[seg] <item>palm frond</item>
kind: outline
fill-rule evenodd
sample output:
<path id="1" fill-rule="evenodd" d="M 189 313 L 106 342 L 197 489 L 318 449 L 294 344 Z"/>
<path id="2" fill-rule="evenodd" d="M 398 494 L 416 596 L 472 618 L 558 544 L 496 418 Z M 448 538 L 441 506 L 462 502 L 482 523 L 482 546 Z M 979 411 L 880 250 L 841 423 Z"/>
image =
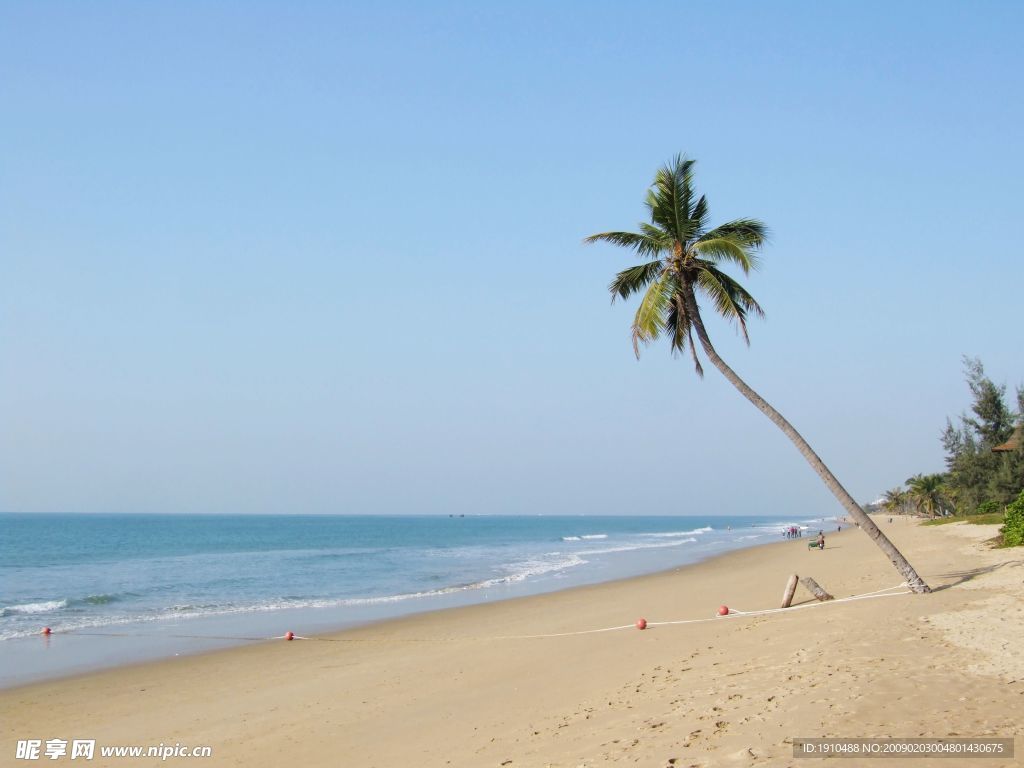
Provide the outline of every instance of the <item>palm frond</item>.
<path id="1" fill-rule="evenodd" d="M 685 241 L 691 229 L 694 160 L 690 160 L 681 155 L 677 155 L 667 164 L 656 173 L 652 188 L 653 194 L 648 196 L 648 206 L 651 211 L 652 221 L 662 228 L 676 240 Z"/>
<path id="2" fill-rule="evenodd" d="M 645 222 L 642 222 L 638 224 L 641 233 L 645 236 L 649 238 L 651 242 L 659 244 L 663 252 L 667 252 L 671 251 L 673 242 L 672 236 L 659 227 Z"/>
<path id="3" fill-rule="evenodd" d="M 703 368 L 697 356 L 696 348 L 693 343 L 692 329 L 693 325 L 692 319 L 686 307 L 681 290 L 675 290 L 665 318 L 665 332 L 670 335 L 672 354 L 681 353 L 689 346 L 697 374 L 703 378 Z"/>
<path id="4" fill-rule="evenodd" d="M 706 196 L 702 195 L 694 206 L 691 216 L 691 225 L 688 239 L 697 238 L 702 234 L 707 221 L 708 213 L 708 205 Z"/>
<path id="5" fill-rule="evenodd" d="M 658 198 L 652 185 L 647 191 L 644 202 L 652 221 L 656 221 L 654 214 L 659 204 Z"/>
<path id="6" fill-rule="evenodd" d="M 751 219 L 741 219 L 719 226 L 697 238 L 690 247 L 706 258 L 715 261 L 730 261 L 738 265 L 746 273 L 758 267 L 759 261 L 756 252 L 766 240 L 766 229 L 762 223 Z"/>
<path id="7" fill-rule="evenodd" d="M 735 280 L 709 263 L 701 261 L 697 277 L 697 284 L 701 289 L 715 304 L 716 310 L 725 318 L 736 322 L 745 341 L 749 344 L 749 336 L 747 331 L 746 320 L 748 312 L 763 318 L 763 310 L 753 297 Z"/>
<path id="8" fill-rule="evenodd" d="M 607 242 L 622 247 L 628 248 L 643 256 L 656 256 L 663 248 L 662 243 L 646 234 L 641 234 L 629 232 L 614 231 L 599 233 L 584 238 L 583 243 L 588 244 L 599 242 Z"/>
<path id="9" fill-rule="evenodd" d="M 701 239 L 691 245 L 691 249 L 713 263 L 724 261 L 730 261 L 738 265 L 745 274 L 758 266 L 757 256 L 750 250 L 726 238 L 717 238 L 715 239 Z"/>
<path id="10" fill-rule="evenodd" d="M 678 154 L 657 172 L 645 198 L 651 222 L 640 224 L 637 232 L 604 232 L 585 238 L 586 243 L 607 242 L 629 249 L 643 256 L 643 263 L 619 272 L 609 286 L 613 301 L 644 292 L 632 326 L 634 350 L 639 355 L 640 345 L 649 343 L 665 332 L 669 336 L 673 353 L 683 352 L 689 345 L 697 373 L 702 374 L 702 368 L 693 339 L 694 322 L 700 309 L 684 298 L 684 292 L 696 287 L 713 302 L 717 311 L 729 320 L 736 322 L 745 340 L 749 341 L 746 322 L 751 314 L 763 316 L 763 309 L 740 284 L 718 268 L 725 262 L 736 264 L 746 273 L 758 265 L 757 251 L 767 240 L 767 227 L 756 219 L 737 219 L 708 230 L 709 206 L 706 196 L 697 197 L 693 184 L 695 161 Z"/>
<path id="11" fill-rule="evenodd" d="M 665 232 L 671 240 L 677 239 L 678 223 L 674 201 L 671 196 L 667 197 L 659 187 L 657 178 L 655 184 L 648 193 L 646 204 L 648 208 L 652 224 L 660 230 Z"/>
<path id="12" fill-rule="evenodd" d="M 612 295 L 612 302 L 618 297 L 626 299 L 631 295 L 642 290 L 650 283 L 657 278 L 664 268 L 664 263 L 659 260 L 635 266 L 622 271 L 618 273 L 608 287 Z"/>
<path id="13" fill-rule="evenodd" d="M 639 359 L 641 343 L 646 345 L 657 339 L 665 328 L 665 311 L 672 299 L 673 289 L 675 282 L 669 272 L 663 272 L 658 279 L 650 284 L 637 310 L 632 327 L 632 333 L 633 345 L 635 354 Z"/>
<path id="14" fill-rule="evenodd" d="M 743 218 L 731 221 L 714 228 L 703 235 L 700 240 L 713 240 L 722 238 L 727 239 L 745 248 L 760 248 L 767 242 L 769 233 L 765 224 L 759 220 Z"/>

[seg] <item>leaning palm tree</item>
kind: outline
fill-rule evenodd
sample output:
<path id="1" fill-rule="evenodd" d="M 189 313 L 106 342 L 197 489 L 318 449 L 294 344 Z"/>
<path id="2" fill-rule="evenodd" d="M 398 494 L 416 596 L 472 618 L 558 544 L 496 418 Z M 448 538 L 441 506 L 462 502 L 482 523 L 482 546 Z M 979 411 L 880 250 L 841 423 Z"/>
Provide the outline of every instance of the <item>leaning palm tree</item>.
<path id="1" fill-rule="evenodd" d="M 766 240 L 766 227 L 755 219 L 740 219 L 708 229 L 708 203 L 704 196 L 697 197 L 693 188 L 693 160 L 678 155 L 657 173 L 646 199 L 651 223 L 639 223 L 640 232 L 603 232 L 584 239 L 587 244 L 602 241 L 630 249 L 645 260 L 640 264 L 618 273 L 609 287 L 613 300 L 643 293 L 632 327 L 634 349 L 639 357 L 640 345 L 650 343 L 663 334 L 669 337 L 673 352 L 689 349 L 699 376 L 704 372 L 693 339 L 695 333 L 708 360 L 750 401 L 786 434 L 850 515 L 889 558 L 914 592 L 922 593 L 931 591 L 905 558 L 850 495 L 795 428 L 765 400 L 752 389 L 719 357 L 705 328 L 697 298 L 697 291 L 709 299 L 719 314 L 736 323 L 747 343 L 747 315 L 763 316 L 762 308 L 738 282 L 721 270 L 726 263 L 736 266 L 745 274 L 757 265 L 757 252 Z"/>

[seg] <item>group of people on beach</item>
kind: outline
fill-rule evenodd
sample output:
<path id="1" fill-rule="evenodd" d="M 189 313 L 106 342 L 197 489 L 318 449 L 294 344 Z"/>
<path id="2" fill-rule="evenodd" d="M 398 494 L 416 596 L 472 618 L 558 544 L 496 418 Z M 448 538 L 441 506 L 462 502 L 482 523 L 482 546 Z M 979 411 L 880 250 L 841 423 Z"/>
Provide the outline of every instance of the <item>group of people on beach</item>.
<path id="1" fill-rule="evenodd" d="M 788 539 L 799 538 L 803 538 L 803 530 L 798 526 L 789 526 L 783 530 L 784 537 Z M 809 543 L 809 547 L 815 547 L 822 551 L 825 546 L 825 539 L 823 531 L 819 531 L 815 541 Z"/>

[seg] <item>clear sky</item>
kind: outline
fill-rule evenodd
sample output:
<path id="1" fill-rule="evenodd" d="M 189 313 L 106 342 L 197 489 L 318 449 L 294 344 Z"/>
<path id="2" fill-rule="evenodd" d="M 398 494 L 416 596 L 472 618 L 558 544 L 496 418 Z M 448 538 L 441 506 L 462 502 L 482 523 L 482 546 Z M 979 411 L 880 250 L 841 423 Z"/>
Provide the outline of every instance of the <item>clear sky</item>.
<path id="1" fill-rule="evenodd" d="M 611 247 L 582 247 L 585 234 L 636 226 L 655 169 L 678 151 L 698 159 L 697 180 L 716 221 L 749 215 L 766 221 L 774 234 L 761 268 L 745 282 L 767 311 L 745 348 L 726 323 L 710 323 L 723 356 L 798 427 L 857 499 L 868 500 L 916 472 L 943 469 L 940 429 L 969 403 L 960 356 L 981 356 L 991 377 L 1012 387 L 1024 380 L 1020 304 L 1024 260 L 1017 237 L 1024 176 L 1021 3 L 746 3 L 276 3 L 246 2 L 5 3 L 0 10 L 0 509 L 8 511 L 447 513 L 836 513 L 840 508 L 784 437 L 710 366 L 704 381 L 660 344 L 635 360 L 628 335 L 633 306 L 609 303 L 606 284 L 631 259 Z"/>

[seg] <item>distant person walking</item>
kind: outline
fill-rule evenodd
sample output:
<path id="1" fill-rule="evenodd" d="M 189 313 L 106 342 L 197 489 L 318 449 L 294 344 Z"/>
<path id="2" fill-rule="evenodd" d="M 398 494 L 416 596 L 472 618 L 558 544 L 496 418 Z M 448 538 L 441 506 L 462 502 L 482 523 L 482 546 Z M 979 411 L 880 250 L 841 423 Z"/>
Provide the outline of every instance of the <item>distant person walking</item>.
<path id="1" fill-rule="evenodd" d="M 819 531 L 817 539 L 818 550 L 823 550 L 825 547 L 825 539 L 823 531 Z"/>

